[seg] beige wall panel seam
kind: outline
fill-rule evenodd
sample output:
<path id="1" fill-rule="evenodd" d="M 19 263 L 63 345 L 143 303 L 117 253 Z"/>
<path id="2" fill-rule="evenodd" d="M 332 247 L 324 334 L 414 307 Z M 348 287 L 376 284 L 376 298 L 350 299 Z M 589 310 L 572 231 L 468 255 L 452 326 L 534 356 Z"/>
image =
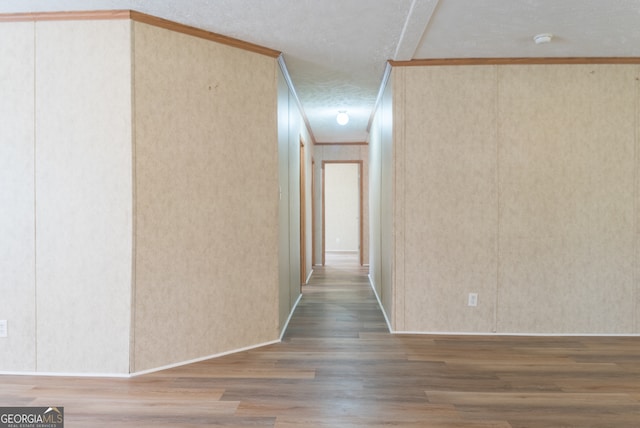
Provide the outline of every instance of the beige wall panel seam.
<path id="1" fill-rule="evenodd" d="M 394 162 L 392 162 L 393 172 L 392 200 L 394 201 L 393 224 L 394 229 L 393 234 L 394 239 L 392 275 L 392 283 L 394 299 L 397 306 L 394 310 L 395 318 L 395 330 L 407 330 L 404 280 L 405 246 L 405 225 L 404 208 L 406 204 L 404 187 L 406 135 L 404 115 L 406 107 L 406 74 L 404 70 L 398 70 L 395 74 L 393 96 L 395 100 L 394 104 L 393 119 L 394 124 L 402 124 L 402 126 L 393 126 L 393 132 L 392 150 Z"/>
<path id="2" fill-rule="evenodd" d="M 136 248 L 137 218 L 137 192 L 136 159 L 136 90 L 135 82 L 136 76 L 136 58 L 135 39 L 136 25 L 135 21 L 130 21 L 130 49 L 131 79 L 130 83 L 131 87 L 131 193 L 132 226 L 131 231 L 131 280 L 130 295 L 131 303 L 130 326 L 129 373 L 135 373 L 135 353 L 136 349 L 135 345 L 136 319 Z"/>
<path id="3" fill-rule="evenodd" d="M 34 313 L 34 335 L 33 339 L 34 343 L 34 371 L 38 372 L 38 333 L 37 329 L 38 325 L 38 310 L 37 312 L 38 290 L 37 263 L 37 184 L 37 111 L 36 107 L 37 91 L 37 38 L 36 23 L 34 23 L 32 28 L 33 30 L 33 90 L 33 179 L 33 217 L 34 215 L 33 232 L 34 236 L 33 247 L 34 265 L 33 263 L 34 277 L 34 293 L 33 297 Z"/>
<path id="4" fill-rule="evenodd" d="M 494 108 L 495 116 L 494 120 L 496 144 L 496 163 L 495 180 L 496 202 L 495 248 L 496 266 L 496 279 L 494 299 L 494 310 L 493 331 L 495 334 L 498 330 L 499 320 L 499 301 L 501 285 L 500 276 L 501 261 L 500 254 L 501 199 L 500 178 L 500 149 L 501 145 L 500 130 L 500 76 L 501 68 L 495 64 L 494 68 L 495 72 L 495 91 L 496 91 Z"/>
<path id="5" fill-rule="evenodd" d="M 640 184 L 639 180 L 640 156 L 639 144 L 640 132 L 639 128 L 640 124 L 640 66 L 636 68 L 635 93 L 635 100 L 634 149 L 634 217 L 635 233 L 634 240 L 635 244 L 634 271 L 633 269 L 634 276 L 633 280 L 634 286 L 634 301 L 635 305 L 634 316 L 634 326 L 636 334 L 640 333 L 640 284 L 639 282 L 640 274 L 639 270 L 640 266 L 640 223 L 639 219 L 640 199 Z"/>

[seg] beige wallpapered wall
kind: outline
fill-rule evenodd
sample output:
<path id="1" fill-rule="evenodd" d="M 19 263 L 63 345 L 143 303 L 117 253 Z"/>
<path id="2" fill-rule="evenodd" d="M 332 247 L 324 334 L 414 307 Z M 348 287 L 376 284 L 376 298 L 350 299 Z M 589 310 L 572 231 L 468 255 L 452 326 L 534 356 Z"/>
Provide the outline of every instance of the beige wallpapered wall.
<path id="1" fill-rule="evenodd" d="M 278 297 L 278 194 L 277 83 L 275 59 L 135 22 L 135 193 L 136 197 L 134 349 L 133 372 L 276 340 L 279 336 Z"/>
<path id="2" fill-rule="evenodd" d="M 131 148 L 131 85 L 130 24 L 125 21 L 93 21 L 63 22 L 36 22 L 36 244 L 38 371 L 59 371 L 121 373 L 128 371 L 128 364 L 131 299 L 132 171 Z"/>
<path id="3" fill-rule="evenodd" d="M 623 334 L 637 333 L 638 303 L 637 261 L 638 247 L 638 85 L 639 67 L 632 65 L 518 65 L 510 66 L 402 67 L 393 69 L 394 102 L 395 198 L 395 330 L 433 332 L 578 333 Z M 472 292 L 480 294 L 478 307 L 467 307 L 467 295 Z"/>
<path id="4" fill-rule="evenodd" d="M 34 23 L 11 23 L 0 25 L 0 57 L 2 61 L 2 74 L 6 78 L 0 78 L 0 136 L 0 208 L 0 279 L 0 291 L 2 295 L 0 302 L 0 317 L 8 322 L 9 333 L 0 347 L 0 367 L 6 370 L 20 371 L 35 370 L 36 357 L 35 324 L 36 315 L 35 300 L 35 204 L 34 120 Z"/>
<path id="5" fill-rule="evenodd" d="M 0 370 L 70 373 L 128 373 L 131 294 L 132 181 L 131 176 L 131 76 L 130 23 L 125 21 L 41 21 L 0 24 L 0 48 L 2 60 L 2 125 L 0 146 L 3 178 L 1 226 L 9 231 L 0 241 L 3 256 L 0 268 L 1 285 L 0 316 L 8 321 L 8 336 L 0 350 Z"/>
<path id="6" fill-rule="evenodd" d="M 0 371 L 117 374 L 144 371 L 277 340 L 300 291 L 299 231 L 298 212 L 299 139 L 312 140 L 279 69 L 277 59 L 128 20 L 72 21 L 4 23 L 0 26 L 0 51 L 3 59 L 0 106 L 1 120 L 0 175 L 7 186 L 0 186 L 1 281 L 0 319 L 8 319 L 9 333 L 0 352 Z M 279 256 L 285 256 L 283 276 L 278 274 Z"/>

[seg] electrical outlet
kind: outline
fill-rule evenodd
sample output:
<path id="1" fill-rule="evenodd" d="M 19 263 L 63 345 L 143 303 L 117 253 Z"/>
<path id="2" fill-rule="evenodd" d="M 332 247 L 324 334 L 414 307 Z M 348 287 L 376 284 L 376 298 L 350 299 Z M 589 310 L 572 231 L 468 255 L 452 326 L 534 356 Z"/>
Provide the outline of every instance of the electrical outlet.
<path id="1" fill-rule="evenodd" d="M 478 304 L 478 294 L 476 293 L 469 293 L 468 298 L 468 306 L 472 307 L 476 307 Z"/>
<path id="2" fill-rule="evenodd" d="M 7 337 L 8 335 L 8 329 L 7 320 L 0 320 L 0 337 Z"/>

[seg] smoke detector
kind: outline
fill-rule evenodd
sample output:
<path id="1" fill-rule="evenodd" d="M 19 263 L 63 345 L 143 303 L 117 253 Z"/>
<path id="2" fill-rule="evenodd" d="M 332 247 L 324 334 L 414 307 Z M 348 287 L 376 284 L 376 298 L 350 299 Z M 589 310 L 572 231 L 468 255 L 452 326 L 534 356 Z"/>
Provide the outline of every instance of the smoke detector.
<path id="1" fill-rule="evenodd" d="M 536 44 L 544 44 L 549 43 L 552 41 L 553 35 L 550 33 L 542 33 L 534 36 L 533 39 Z"/>

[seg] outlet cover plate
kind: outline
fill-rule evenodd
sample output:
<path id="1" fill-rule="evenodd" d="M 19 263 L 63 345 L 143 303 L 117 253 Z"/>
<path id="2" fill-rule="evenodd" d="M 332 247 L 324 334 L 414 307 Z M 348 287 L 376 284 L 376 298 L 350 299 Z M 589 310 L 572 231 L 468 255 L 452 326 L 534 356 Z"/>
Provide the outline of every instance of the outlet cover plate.
<path id="1" fill-rule="evenodd" d="M 468 306 L 472 307 L 476 307 L 478 303 L 478 294 L 476 293 L 469 293 L 468 298 Z"/>

